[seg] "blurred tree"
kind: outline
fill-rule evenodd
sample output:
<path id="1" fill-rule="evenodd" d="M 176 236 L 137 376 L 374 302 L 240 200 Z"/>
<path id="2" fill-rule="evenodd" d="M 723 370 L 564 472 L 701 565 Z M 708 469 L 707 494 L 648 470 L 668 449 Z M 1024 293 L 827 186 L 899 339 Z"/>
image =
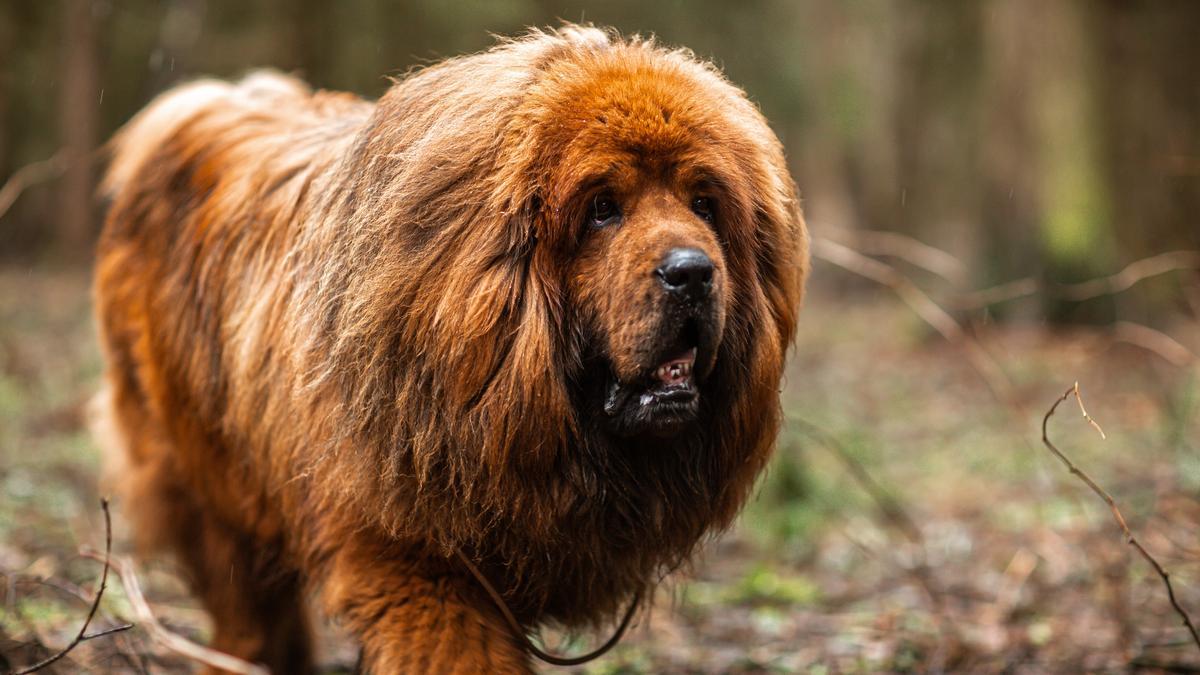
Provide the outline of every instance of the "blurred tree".
<path id="1" fill-rule="evenodd" d="M 988 6 L 984 24 L 979 137 L 981 151 L 979 167 L 982 183 L 982 196 L 977 216 L 981 224 L 982 244 L 990 254 L 980 259 L 984 280 L 991 283 L 1036 273 L 1040 266 L 1041 252 L 1034 246 L 1038 212 L 1036 197 L 1037 177 L 1029 158 L 1036 145 L 1027 103 L 1032 94 L 1028 75 L 1037 70 L 1036 37 L 1027 24 L 1029 5 L 1038 5 L 1037 0 L 1016 0 L 1006 3 L 993 3 Z"/>
<path id="2" fill-rule="evenodd" d="M 983 4 L 972 2 L 928 2 L 924 0 L 899 1 L 891 18 L 897 29 L 896 57 L 890 74 L 895 86 L 895 99 L 892 105 L 897 153 L 897 174 L 884 203 L 880 204 L 882 225 L 936 243 L 963 260 L 978 260 L 986 239 L 980 231 L 985 222 L 978 218 L 981 182 L 976 173 L 962 170 L 963 166 L 978 166 L 979 147 L 978 109 L 983 51 L 979 48 L 983 29 L 981 18 Z"/>
<path id="3" fill-rule="evenodd" d="M 63 177 L 58 202 L 59 248 L 65 256 L 75 260 L 88 257 L 95 230 L 93 151 L 99 143 L 98 120 L 99 99 L 103 94 L 98 75 L 98 31 L 93 2 L 89 0 L 65 0 L 61 50 L 62 66 L 59 107 L 59 121 L 60 135 L 69 165 Z"/>
<path id="4" fill-rule="evenodd" d="M 1045 3 L 1035 0 L 1013 0 L 989 3 L 983 16 L 984 36 L 981 76 L 979 141 L 982 196 L 977 209 L 985 254 L 978 259 L 986 282 L 994 283 L 1025 276 L 1040 276 L 1059 281 L 1070 281 L 1103 273 L 1112 267 L 1112 224 L 1108 216 L 1108 196 L 1099 167 L 1102 149 L 1096 136 L 1095 79 L 1102 76 L 1093 57 L 1091 40 L 1084 27 L 1086 5 L 1077 2 Z M 1072 314 L 1076 308 L 1049 300 L 1043 309 L 1052 319 L 1107 320 L 1110 314 Z M 1007 313 L 1019 306 L 1000 308 Z"/>
<path id="5" fill-rule="evenodd" d="M 1200 107 L 1200 2 L 1162 2 L 1170 11 L 1149 11 L 1147 3 L 1110 0 L 1096 5 L 1091 25 L 1100 42 L 1106 77 L 1101 80 L 1102 124 L 1099 136 L 1108 140 L 1107 167 L 1113 190 L 1121 195 L 1116 219 L 1123 224 L 1121 246 L 1136 258 L 1171 248 L 1200 246 Z"/>
<path id="6" fill-rule="evenodd" d="M 11 123 L 9 114 L 11 93 L 15 85 L 15 76 L 11 67 L 0 67 L 0 176 L 5 176 L 9 174 L 9 131 Z M 0 3 L 0 64 L 11 64 L 14 56 L 15 26 L 15 17 L 10 3 Z"/>
<path id="7" fill-rule="evenodd" d="M 1094 33 L 1086 31 L 1087 12 L 1092 11 L 1087 3 L 1032 3 L 1025 17 L 1026 30 L 1033 30 L 1038 37 L 1032 56 L 1037 66 L 1027 75 L 1033 95 L 1029 100 L 1034 144 L 1027 164 L 1034 169 L 1037 182 L 1039 248 L 1042 254 L 1040 273 L 1049 279 L 1067 283 L 1102 275 L 1113 268 L 1115 258 L 1111 214 L 1110 186 L 1106 184 L 1102 161 L 1103 139 L 1098 135 L 1097 82 L 1105 76 L 1095 59 Z M 1112 298 L 1102 298 L 1079 307 L 1048 297 L 1043 299 L 1044 312 L 1051 318 L 1107 322 L 1113 320 Z"/>
<path id="8" fill-rule="evenodd" d="M 1100 167 L 1113 200 L 1112 211 L 1121 264 L 1172 249 L 1200 249 L 1200 74 L 1196 71 L 1200 64 L 1200 2 L 1151 3 L 1108 0 L 1093 5 L 1088 28 L 1097 38 L 1105 76 L 1099 80 L 1098 108 L 1101 112 L 1096 135 L 1106 142 Z M 1174 284 L 1160 282 L 1142 285 L 1136 292 L 1118 298 L 1122 315 L 1137 321 L 1154 322 L 1178 295 Z"/>
<path id="9" fill-rule="evenodd" d="M 331 12 L 332 4 L 321 0 L 274 0 L 272 4 L 277 15 L 286 18 L 284 34 L 286 43 L 283 48 L 283 59 L 279 65 L 285 69 L 295 69 L 311 82 L 319 86 L 329 81 L 325 67 L 329 62 L 329 44 L 332 38 Z"/>

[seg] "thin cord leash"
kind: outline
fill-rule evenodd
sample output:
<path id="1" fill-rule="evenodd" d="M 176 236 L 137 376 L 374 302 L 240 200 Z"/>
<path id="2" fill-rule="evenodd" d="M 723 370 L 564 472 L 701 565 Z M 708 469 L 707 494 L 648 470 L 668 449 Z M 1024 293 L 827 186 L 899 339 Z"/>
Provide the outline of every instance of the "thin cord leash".
<path id="1" fill-rule="evenodd" d="M 603 645 L 591 652 L 573 657 L 564 657 L 546 653 L 532 642 L 499 593 L 470 559 L 456 547 L 455 552 L 477 581 L 484 589 L 501 612 L 513 633 L 527 650 L 534 656 L 547 663 L 559 666 L 574 666 L 583 664 L 602 656 L 621 640 L 642 598 L 642 592 L 638 591 L 615 632 Z"/>

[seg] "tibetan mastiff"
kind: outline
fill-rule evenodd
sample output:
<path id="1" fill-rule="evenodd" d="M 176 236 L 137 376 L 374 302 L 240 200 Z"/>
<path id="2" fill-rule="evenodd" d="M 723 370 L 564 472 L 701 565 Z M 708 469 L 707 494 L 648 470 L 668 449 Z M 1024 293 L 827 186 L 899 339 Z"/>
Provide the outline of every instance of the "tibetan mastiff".
<path id="1" fill-rule="evenodd" d="M 308 595 L 362 641 L 362 666 L 369 672 L 526 672 L 533 662 L 522 632 L 547 624 L 576 629 L 604 627 L 735 516 L 771 453 L 780 420 L 779 387 L 807 272 L 806 230 L 779 141 L 755 105 L 712 66 L 683 51 L 587 26 L 568 26 L 508 40 L 483 53 L 448 60 L 402 77 L 375 103 L 342 93 L 311 90 L 291 76 L 257 72 L 236 83 L 202 80 L 167 91 L 116 135 L 104 190 L 111 207 L 98 249 L 94 296 L 107 368 L 97 424 L 109 453 L 107 480 L 145 547 L 175 553 L 215 622 L 214 647 L 290 674 L 312 669 Z"/>

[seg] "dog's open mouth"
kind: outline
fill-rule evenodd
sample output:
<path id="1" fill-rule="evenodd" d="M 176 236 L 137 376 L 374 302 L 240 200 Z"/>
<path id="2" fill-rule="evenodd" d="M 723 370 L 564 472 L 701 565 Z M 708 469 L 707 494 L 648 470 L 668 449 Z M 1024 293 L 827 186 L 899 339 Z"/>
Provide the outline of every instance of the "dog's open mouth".
<path id="1" fill-rule="evenodd" d="M 697 350 L 693 347 L 657 367 L 653 372 L 653 376 L 666 387 L 676 387 L 682 385 L 690 385 L 692 371 L 694 366 Z"/>
<path id="2" fill-rule="evenodd" d="M 612 380 L 604 408 L 614 429 L 623 435 L 648 434 L 661 437 L 675 435 L 696 419 L 699 409 L 700 392 L 697 381 L 698 376 L 697 359 L 702 350 L 700 332 L 694 321 L 688 321 L 675 339 L 662 351 L 663 355 L 656 365 L 648 369 L 638 382 L 624 383 Z"/>

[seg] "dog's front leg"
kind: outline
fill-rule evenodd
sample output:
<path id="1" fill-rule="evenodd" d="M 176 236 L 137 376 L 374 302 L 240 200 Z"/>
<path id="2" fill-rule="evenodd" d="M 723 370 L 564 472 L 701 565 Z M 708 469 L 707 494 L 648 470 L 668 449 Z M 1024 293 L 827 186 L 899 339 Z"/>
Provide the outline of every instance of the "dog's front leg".
<path id="1" fill-rule="evenodd" d="M 430 573 L 439 566 L 399 558 L 376 547 L 350 544 L 334 552 L 323 592 L 326 608 L 361 639 L 363 672 L 373 675 L 389 675 L 401 673 L 532 673 L 529 658 L 485 595 L 475 590 L 470 579 L 455 575 L 449 566 L 443 574 Z"/>

